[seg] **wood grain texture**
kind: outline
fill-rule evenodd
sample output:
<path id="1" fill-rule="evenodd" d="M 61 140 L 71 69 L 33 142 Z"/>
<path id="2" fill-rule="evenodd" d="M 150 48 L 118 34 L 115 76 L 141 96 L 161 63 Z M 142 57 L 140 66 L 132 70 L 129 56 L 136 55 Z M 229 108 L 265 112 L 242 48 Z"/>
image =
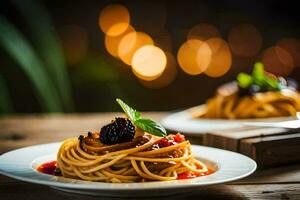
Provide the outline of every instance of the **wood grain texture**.
<path id="1" fill-rule="evenodd" d="M 14 116 L 0 117 L 0 154 L 18 148 L 31 145 L 55 142 L 61 141 L 69 137 L 75 137 L 81 134 L 86 133 L 90 131 L 100 130 L 102 126 L 108 123 L 117 116 L 122 116 L 124 113 L 103 113 L 99 114 L 70 114 L 64 115 L 60 114 L 46 115 Z M 145 117 L 150 118 L 158 120 L 166 114 L 161 112 L 161 113 L 148 112 L 142 115 Z"/>
<path id="2" fill-rule="evenodd" d="M 203 144 L 209 146 L 224 149 L 241 153 L 250 157 L 255 160 L 260 168 L 264 168 L 272 166 L 276 166 L 285 164 L 300 163 L 300 135 L 299 130 L 293 129 L 276 128 L 256 127 L 244 127 L 242 128 L 223 130 L 217 131 L 205 134 L 203 140 Z"/>
<path id="3" fill-rule="evenodd" d="M 243 154 L 253 158 L 257 163 L 261 163 L 264 167 L 280 165 L 296 163 L 300 163 L 300 133 L 294 133 L 296 134 L 283 135 L 269 136 L 257 138 L 251 138 L 240 140 L 239 146 L 239 152 L 242 152 Z"/>
<path id="4" fill-rule="evenodd" d="M 111 121 L 113 117 L 120 115 L 119 113 L 103 113 L 99 114 L 83 114 L 53 115 L 9 116 L 0 118 L 0 154 L 13 149 L 30 145 L 43 143 L 56 142 L 71 136 L 75 136 L 86 132 L 90 130 L 99 130 L 101 126 Z M 249 177 L 229 184 L 200 188 L 196 191 L 187 193 L 177 196 L 172 196 L 171 199 L 204 199 L 208 200 L 213 199 L 234 199 L 273 199 L 300 199 L 300 164 L 295 164 L 282 167 L 271 168 L 263 170 L 259 170 Z M 45 186 L 36 185 L 22 182 L 9 178 L 0 175 L 0 199 L 11 200 L 20 199 L 47 200 L 60 199 L 69 200 L 86 199 L 84 200 L 103 199 L 111 199 L 88 196 L 76 195 L 54 190 Z M 153 112 L 149 113 L 143 113 L 144 116 L 158 120 L 168 113 L 163 112 Z M 202 143 L 202 138 L 194 136 L 190 138 L 194 143 Z"/>
<path id="5" fill-rule="evenodd" d="M 242 200 L 246 199 L 261 200 L 269 200 L 286 199 L 295 200 L 300 199 L 300 184 L 270 184 L 260 185 L 247 184 L 243 185 L 220 185 L 204 187 L 199 187 L 196 191 L 188 192 L 179 195 L 168 197 L 166 198 L 172 198 L 172 200 L 178 200 L 195 199 L 199 200 L 203 199 L 208 200 L 214 199 L 215 200 L 221 199 L 226 200 Z M 3 181 L 0 175 L 0 189 L 1 199 L 10 200 L 22 199 L 41 200 L 58 200 L 62 199 L 65 200 L 75 200 L 79 199 L 90 200 L 94 200 L 98 199 L 105 200 L 112 199 L 112 198 L 106 197 L 83 196 L 83 195 L 67 193 L 58 191 L 45 186 L 30 184 L 16 181 L 12 180 L 7 181 Z M 162 199 L 161 197 L 159 198 L 141 198 L 144 199 Z M 123 199 L 125 198 L 113 198 L 116 200 Z"/>

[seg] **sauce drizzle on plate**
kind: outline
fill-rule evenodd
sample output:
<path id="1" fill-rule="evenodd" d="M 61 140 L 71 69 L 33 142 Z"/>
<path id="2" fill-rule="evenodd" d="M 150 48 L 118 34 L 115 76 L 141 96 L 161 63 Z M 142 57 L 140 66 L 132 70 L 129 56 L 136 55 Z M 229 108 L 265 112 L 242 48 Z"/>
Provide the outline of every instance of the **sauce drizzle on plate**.
<path id="1" fill-rule="evenodd" d="M 201 173 L 191 172 L 190 171 L 188 172 L 183 173 L 179 174 L 178 173 L 177 180 L 179 180 L 190 179 L 198 177 L 205 176 L 209 175 L 215 172 L 214 170 L 208 169 L 208 171 L 206 172 Z"/>
<path id="2" fill-rule="evenodd" d="M 52 175 L 57 175 L 56 169 L 57 163 L 56 161 L 49 161 L 51 162 L 47 162 L 40 165 L 37 169 L 37 171 L 38 171 L 45 174 Z"/>

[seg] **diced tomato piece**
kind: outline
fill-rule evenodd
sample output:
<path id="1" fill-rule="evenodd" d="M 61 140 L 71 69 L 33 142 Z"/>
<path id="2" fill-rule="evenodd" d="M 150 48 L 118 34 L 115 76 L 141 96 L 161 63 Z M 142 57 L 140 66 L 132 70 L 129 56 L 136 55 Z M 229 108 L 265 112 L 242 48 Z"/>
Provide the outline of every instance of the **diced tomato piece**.
<path id="1" fill-rule="evenodd" d="M 158 145 L 161 147 L 166 147 L 178 144 L 179 143 L 183 143 L 181 142 L 185 141 L 185 137 L 179 133 L 175 134 L 177 135 L 170 134 L 167 136 L 159 140 Z"/>
<path id="2" fill-rule="evenodd" d="M 179 133 L 177 133 L 174 137 L 174 141 L 177 143 L 181 143 L 185 141 L 185 139 L 184 135 L 183 135 Z"/>
<path id="3" fill-rule="evenodd" d="M 170 146 L 170 144 L 167 138 L 162 138 L 159 142 L 159 146 L 162 147 L 166 147 Z"/>

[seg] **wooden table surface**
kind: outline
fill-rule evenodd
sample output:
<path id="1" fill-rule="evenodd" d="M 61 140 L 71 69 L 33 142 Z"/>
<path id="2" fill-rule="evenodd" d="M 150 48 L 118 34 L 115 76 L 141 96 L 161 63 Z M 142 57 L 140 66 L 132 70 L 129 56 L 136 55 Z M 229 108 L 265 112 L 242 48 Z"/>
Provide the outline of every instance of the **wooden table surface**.
<path id="1" fill-rule="evenodd" d="M 57 115 L 31 115 L 5 116 L 0 118 L 0 154 L 4 153 L 10 150 L 30 145 L 60 141 L 66 138 L 84 133 L 90 130 L 99 130 L 101 126 L 109 122 L 115 116 L 121 115 L 117 113 L 103 113 L 99 114 L 79 114 Z M 201 187 L 194 192 L 173 197 L 171 199 L 184 199 L 191 198 L 199 200 L 204 199 L 260 199 L 300 199 L 300 164 L 287 166 L 274 168 L 263 170 L 259 170 L 249 177 L 228 184 L 224 184 L 206 187 Z M 22 182 L 0 175 L 0 199 L 6 200 L 27 199 L 48 200 L 70 199 L 74 200 L 79 199 L 110 199 L 90 196 L 86 196 L 78 195 L 57 191 L 46 186 L 38 185 Z M 142 115 L 158 120 L 167 114 L 162 112 L 147 112 Z"/>

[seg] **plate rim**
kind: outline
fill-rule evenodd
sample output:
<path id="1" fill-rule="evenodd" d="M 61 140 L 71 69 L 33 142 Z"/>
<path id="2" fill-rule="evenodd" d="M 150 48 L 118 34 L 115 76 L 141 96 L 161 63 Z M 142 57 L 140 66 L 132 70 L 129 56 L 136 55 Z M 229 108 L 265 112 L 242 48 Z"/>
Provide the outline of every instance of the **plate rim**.
<path id="1" fill-rule="evenodd" d="M 257 168 L 256 162 L 252 159 L 244 155 L 234 152 L 226 150 L 210 147 L 199 145 L 192 145 L 192 148 L 204 148 L 210 151 L 217 151 L 225 153 L 229 153 L 247 160 L 252 166 L 251 170 L 241 175 L 216 181 L 212 181 L 203 183 L 201 181 L 195 182 L 197 181 L 192 182 L 189 180 L 198 180 L 203 177 L 193 179 L 182 180 L 168 181 L 167 182 L 176 184 L 165 185 L 165 188 L 160 185 L 147 185 L 145 186 L 145 183 L 116 183 L 95 182 L 85 181 L 67 178 L 61 177 L 60 178 L 76 181 L 82 182 L 78 184 L 71 183 L 67 183 L 55 181 L 51 181 L 50 179 L 55 177 L 55 176 L 44 174 L 37 172 L 32 169 L 31 164 L 34 160 L 34 158 L 28 165 L 28 169 L 32 170 L 37 176 L 41 177 L 48 178 L 48 180 L 40 180 L 19 176 L 9 173 L 4 171 L 1 166 L 4 163 L 0 162 L 0 174 L 7 176 L 14 179 L 35 184 L 46 185 L 50 187 L 55 187 L 71 189 L 77 189 L 95 191 L 95 190 L 100 191 L 118 191 L 153 190 L 157 190 L 185 188 L 191 188 L 224 183 L 234 181 L 248 176 L 254 172 Z M 46 146 L 60 146 L 61 142 L 57 143 L 50 143 L 34 145 L 13 150 L 0 155 L 0 161 L 8 155 L 20 151 Z M 129 187 L 134 185 L 138 185 L 140 184 L 144 184 L 144 187 Z M 217 170 L 216 172 L 210 175 L 204 176 L 204 177 L 208 177 L 218 173 L 222 170 Z M 148 183 L 167 183 L 164 181 L 156 181 L 154 182 L 147 182 Z M 108 187 L 113 185 L 116 186 L 128 186 L 126 187 Z M 217 163 L 212 159 L 207 159 L 212 162 Z M 107 185 L 107 187 L 101 188 L 101 185 Z M 183 184 L 178 184 L 181 182 Z"/>
<path id="2" fill-rule="evenodd" d="M 180 110 L 174 111 L 172 113 L 172 111 L 161 119 L 160 122 L 165 128 L 171 131 L 177 131 L 181 132 L 185 134 L 194 135 L 202 135 L 206 133 L 211 131 L 211 130 L 204 132 L 204 131 L 196 128 L 194 129 L 189 129 L 182 126 L 182 122 L 187 123 L 195 125 L 197 123 L 205 122 L 208 123 L 224 123 L 233 125 L 235 123 L 236 127 L 240 127 L 245 126 L 244 123 L 247 122 L 274 121 L 272 120 L 280 121 L 284 121 L 296 119 L 297 117 L 288 116 L 284 117 L 261 118 L 247 119 L 208 119 L 192 118 L 192 117 L 189 113 L 190 111 L 194 109 L 198 109 L 202 107 L 205 107 L 205 104 L 200 104 L 202 105 L 199 105 Z M 175 123 L 181 125 L 179 126 L 174 127 L 174 123 L 170 122 L 175 120 L 173 119 L 179 120 Z M 299 116 L 300 118 L 300 112 L 297 112 L 297 116 Z M 178 121 L 182 121 L 179 124 Z M 214 130 L 212 131 L 216 131 L 218 130 Z"/>

